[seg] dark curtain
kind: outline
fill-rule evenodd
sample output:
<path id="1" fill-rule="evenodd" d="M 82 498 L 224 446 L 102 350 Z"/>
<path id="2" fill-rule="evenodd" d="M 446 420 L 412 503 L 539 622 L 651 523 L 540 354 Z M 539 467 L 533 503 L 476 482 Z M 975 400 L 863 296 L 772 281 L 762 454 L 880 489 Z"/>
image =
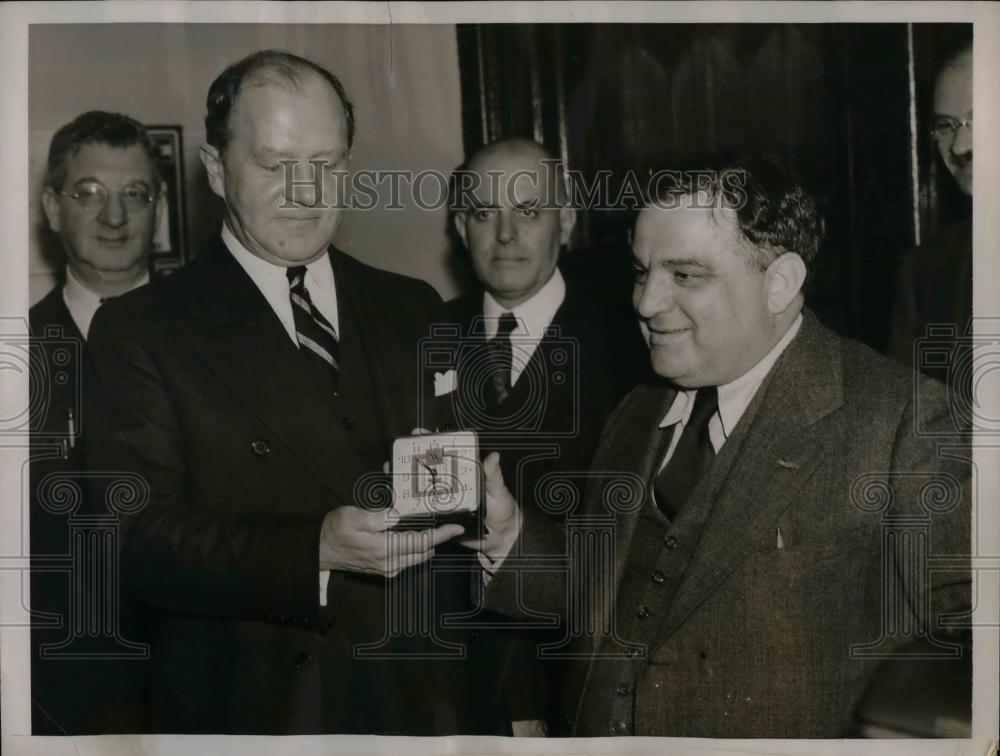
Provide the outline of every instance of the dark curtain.
<path id="1" fill-rule="evenodd" d="M 826 223 L 826 239 L 808 295 L 809 304 L 834 328 L 883 349 L 900 257 L 918 238 L 970 211 L 935 163 L 927 127 L 933 57 L 957 31 L 957 25 L 856 24 L 681 24 L 513 25 L 464 25 L 458 28 L 466 154 L 495 139 L 521 135 L 543 142 L 591 184 L 602 170 L 610 172 L 610 196 L 617 197 L 629 172 L 639 177 L 714 153 L 777 153 L 791 165 L 818 200 Z M 585 274 L 616 281 L 627 296 L 629 230 L 635 213 L 625 209 L 590 209 L 582 213 L 565 264 Z"/>

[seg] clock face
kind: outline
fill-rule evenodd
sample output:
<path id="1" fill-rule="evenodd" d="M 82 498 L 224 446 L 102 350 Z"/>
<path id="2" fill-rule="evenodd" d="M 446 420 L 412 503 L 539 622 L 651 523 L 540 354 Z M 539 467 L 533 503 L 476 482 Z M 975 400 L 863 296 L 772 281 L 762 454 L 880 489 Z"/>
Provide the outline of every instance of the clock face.
<path id="1" fill-rule="evenodd" d="M 453 433 L 406 437 L 395 440 L 393 451 L 393 469 L 394 513 L 395 517 L 433 516 L 473 512 L 478 509 L 480 490 L 480 466 L 477 437 L 472 432 Z"/>
<path id="2" fill-rule="evenodd" d="M 459 455 L 452 451 L 448 451 L 438 446 L 432 446 L 423 453 L 416 452 L 411 455 L 411 492 L 414 497 L 431 497 L 438 503 L 445 503 L 454 493 L 461 493 L 462 483 L 459 479 Z"/>

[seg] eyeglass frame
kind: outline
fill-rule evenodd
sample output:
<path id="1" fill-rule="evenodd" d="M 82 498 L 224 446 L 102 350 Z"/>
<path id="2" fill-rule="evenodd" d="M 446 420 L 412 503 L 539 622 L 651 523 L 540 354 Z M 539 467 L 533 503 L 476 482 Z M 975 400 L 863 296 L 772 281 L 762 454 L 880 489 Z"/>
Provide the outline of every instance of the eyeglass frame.
<path id="1" fill-rule="evenodd" d="M 75 193 L 62 190 L 55 190 L 56 193 L 74 200 L 82 209 L 86 210 L 99 212 L 105 209 L 111 198 L 112 192 L 121 195 L 127 190 L 136 184 L 131 184 L 123 190 L 110 190 L 98 181 L 89 181 L 83 183 L 86 185 L 92 185 L 97 187 L 104 193 L 104 200 L 99 205 L 92 207 L 87 207 L 81 203 L 79 190 Z M 141 211 L 146 209 L 153 205 L 156 201 L 159 193 L 159 186 L 148 193 L 145 204 L 134 207 L 125 207 L 130 211 Z M 123 200 L 123 205 L 127 204 Z"/>
<path id="2" fill-rule="evenodd" d="M 969 118 L 960 119 L 947 116 L 940 116 L 936 117 L 937 123 L 930 126 L 929 131 L 932 138 L 939 142 L 945 141 L 949 139 L 953 139 L 960 129 L 964 127 L 972 130 L 973 126 L 973 118 L 970 114 Z M 943 126 L 947 131 L 939 136 L 938 132 Z"/>

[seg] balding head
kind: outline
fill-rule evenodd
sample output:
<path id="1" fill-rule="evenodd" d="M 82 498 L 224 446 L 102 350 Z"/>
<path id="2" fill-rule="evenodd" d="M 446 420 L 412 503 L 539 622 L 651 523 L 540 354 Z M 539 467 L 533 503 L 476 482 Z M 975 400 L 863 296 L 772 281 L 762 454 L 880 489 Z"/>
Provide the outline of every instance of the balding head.
<path id="1" fill-rule="evenodd" d="M 453 207 L 455 228 L 470 253 L 476 275 L 489 293 L 504 307 L 511 308 L 531 298 L 549 281 L 555 269 L 561 245 L 568 243 L 575 221 L 575 211 L 569 206 L 561 165 L 543 146 L 531 141 L 517 139 L 493 143 L 476 152 L 453 176 Z"/>
<path id="2" fill-rule="evenodd" d="M 534 141 L 519 138 L 498 141 L 487 145 L 476 152 L 456 173 L 481 178 L 481 183 L 489 187 L 488 174 L 503 170 L 509 166 L 517 166 L 515 171 L 524 172 L 513 181 L 510 188 L 516 192 L 518 188 L 524 188 L 527 182 L 538 182 L 548 205 L 565 206 L 569 200 L 562 161 L 544 146 Z M 476 186 L 471 182 L 465 186 Z"/>

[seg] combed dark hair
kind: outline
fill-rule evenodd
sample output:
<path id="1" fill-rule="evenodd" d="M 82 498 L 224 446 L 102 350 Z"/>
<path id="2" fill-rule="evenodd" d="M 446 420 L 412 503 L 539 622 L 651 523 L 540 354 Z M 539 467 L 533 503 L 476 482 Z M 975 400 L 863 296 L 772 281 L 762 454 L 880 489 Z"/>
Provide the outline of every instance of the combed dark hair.
<path id="1" fill-rule="evenodd" d="M 68 156 L 77 152 L 85 145 L 98 144 L 123 149 L 139 144 L 151 160 L 155 178 L 160 182 L 158 153 L 142 124 L 126 115 L 101 111 L 90 111 L 82 114 L 56 132 L 51 141 L 48 154 L 45 184 L 52 189 L 62 190 L 66 175 L 66 160 Z"/>
<path id="2" fill-rule="evenodd" d="M 222 154 L 228 145 L 231 136 L 230 118 L 238 97 L 244 86 L 269 82 L 276 78 L 281 83 L 295 87 L 299 86 L 303 73 L 312 71 L 317 74 L 330 84 L 338 96 L 345 110 L 347 127 L 348 147 L 353 145 L 355 126 L 354 109 L 340 80 L 325 68 L 307 59 L 283 51 L 263 50 L 252 54 L 229 66 L 212 82 L 207 97 L 205 122 L 207 142 Z"/>
<path id="3" fill-rule="evenodd" d="M 651 182 L 652 193 L 646 198 L 646 205 L 668 206 L 680 196 L 705 192 L 710 201 L 735 211 L 740 233 L 749 246 L 750 262 L 762 271 L 779 255 L 787 251 L 800 255 L 808 272 L 819 250 L 823 234 L 822 224 L 815 202 L 777 155 L 756 156 L 703 161 L 697 167 L 659 172 L 662 179 Z"/>

